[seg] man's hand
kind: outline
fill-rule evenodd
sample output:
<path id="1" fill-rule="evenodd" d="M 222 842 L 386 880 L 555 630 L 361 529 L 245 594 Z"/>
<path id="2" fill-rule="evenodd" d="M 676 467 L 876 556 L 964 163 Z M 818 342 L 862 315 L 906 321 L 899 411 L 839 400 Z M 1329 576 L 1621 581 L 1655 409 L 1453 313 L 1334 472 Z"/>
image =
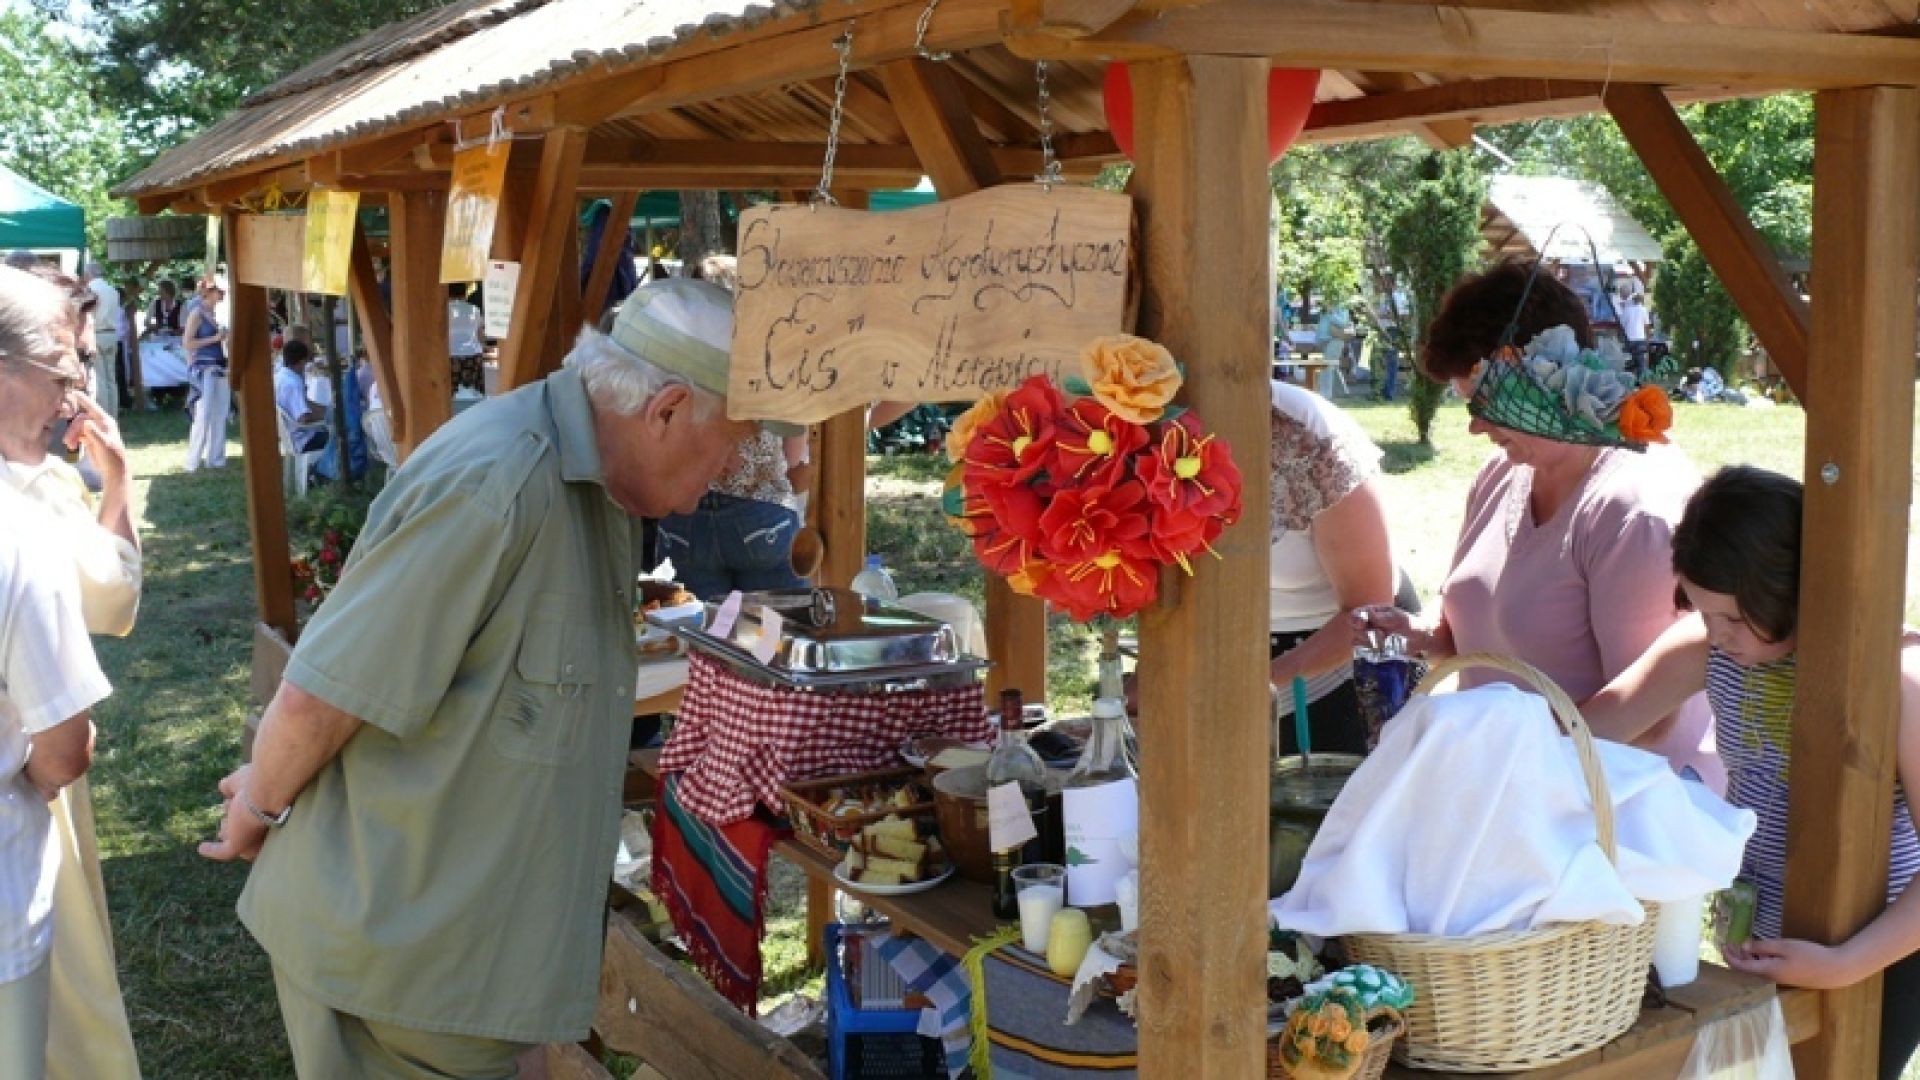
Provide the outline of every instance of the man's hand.
<path id="1" fill-rule="evenodd" d="M 237 860 L 252 861 L 259 853 L 267 836 L 268 827 L 253 816 L 240 799 L 240 793 L 251 778 L 252 765 L 243 765 L 220 782 L 219 791 L 224 797 L 224 813 L 217 840 L 198 844 L 198 854 L 213 860 L 225 862 Z"/>
<path id="2" fill-rule="evenodd" d="M 1865 976 L 1856 970 L 1842 948 L 1796 939 L 1755 940 L 1724 951 L 1724 959 L 1731 968 L 1785 985 L 1814 989 L 1837 989 L 1851 985 Z"/>

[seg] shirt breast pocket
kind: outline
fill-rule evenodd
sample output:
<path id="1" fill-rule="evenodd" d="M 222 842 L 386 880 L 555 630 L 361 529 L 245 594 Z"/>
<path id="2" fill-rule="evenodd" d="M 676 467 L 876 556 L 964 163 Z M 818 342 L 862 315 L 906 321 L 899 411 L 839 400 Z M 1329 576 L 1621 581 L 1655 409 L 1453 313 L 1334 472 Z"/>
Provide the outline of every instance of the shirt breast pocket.
<path id="1" fill-rule="evenodd" d="M 594 679 L 593 637 L 587 624 L 535 618 L 528 625 L 489 722 L 489 738 L 495 750 L 510 759 L 548 766 L 571 764 L 580 758 L 588 741 L 584 729 L 591 721 L 589 706 Z"/>

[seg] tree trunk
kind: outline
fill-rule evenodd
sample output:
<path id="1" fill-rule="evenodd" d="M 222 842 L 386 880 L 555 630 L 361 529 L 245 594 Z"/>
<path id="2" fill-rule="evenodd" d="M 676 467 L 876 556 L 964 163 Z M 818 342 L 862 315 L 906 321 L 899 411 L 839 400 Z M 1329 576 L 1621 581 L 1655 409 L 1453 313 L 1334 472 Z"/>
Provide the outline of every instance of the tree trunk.
<path id="1" fill-rule="evenodd" d="M 705 190 L 680 191 L 682 219 L 681 236 L 678 254 L 682 262 L 682 275 L 687 273 L 709 255 L 734 253 L 735 238 L 732 230 L 728 228 L 718 192 Z"/>
<path id="2" fill-rule="evenodd" d="M 340 355 L 335 334 L 338 298 L 328 295 L 321 300 L 322 331 L 325 335 L 325 354 L 330 358 L 327 369 L 332 398 L 329 416 L 333 433 L 333 443 L 336 466 L 335 488 L 342 493 L 352 490 L 351 459 L 348 432 L 344 373 L 348 358 Z"/>

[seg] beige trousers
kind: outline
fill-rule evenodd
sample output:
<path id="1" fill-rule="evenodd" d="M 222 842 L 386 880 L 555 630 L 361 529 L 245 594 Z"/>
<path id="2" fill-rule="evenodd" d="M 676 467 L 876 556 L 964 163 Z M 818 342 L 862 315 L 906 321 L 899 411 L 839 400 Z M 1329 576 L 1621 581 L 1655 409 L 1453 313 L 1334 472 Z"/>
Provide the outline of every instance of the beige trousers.
<path id="1" fill-rule="evenodd" d="M 276 990 L 298 1077 L 302 1080 L 328 1080 L 351 1077 L 357 1080 L 514 1080 L 519 1074 L 517 1057 L 529 1049 L 528 1045 L 481 1037 L 429 1032 L 382 1023 L 332 1009 L 287 978 L 276 963 L 274 970 Z"/>
<path id="2" fill-rule="evenodd" d="M 47 1039 L 50 964 L 43 962 L 35 970 L 20 978 L 0 983 L 0 1076 L 12 1080 L 42 1080 Z"/>
<path id="3" fill-rule="evenodd" d="M 116 972 L 111 930 L 96 843 L 91 798 L 85 776 L 68 786 L 50 807 L 61 858 L 52 911 L 53 941 L 50 963 L 51 1006 L 47 1036 L 46 1080 L 139 1080 L 140 1073 Z"/>

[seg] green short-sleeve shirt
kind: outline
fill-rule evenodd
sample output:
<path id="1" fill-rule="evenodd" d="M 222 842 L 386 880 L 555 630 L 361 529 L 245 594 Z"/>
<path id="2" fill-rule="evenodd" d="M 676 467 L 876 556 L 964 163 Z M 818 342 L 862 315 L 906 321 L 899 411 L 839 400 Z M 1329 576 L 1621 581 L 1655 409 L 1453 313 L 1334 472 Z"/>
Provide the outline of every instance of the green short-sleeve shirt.
<path id="1" fill-rule="evenodd" d="M 300 638 L 286 672 L 288 682 L 367 722 L 299 797 L 288 826 L 268 839 L 239 902 L 239 915 L 285 975 L 327 1005 L 362 1017 L 413 1028 L 527 1042 L 575 1040 L 587 1034 L 597 995 L 605 897 L 616 850 L 636 665 L 630 616 L 639 526 L 608 499 L 584 390 L 575 372 L 565 371 L 463 413 L 424 444 L 379 498 L 336 587 Z"/>

